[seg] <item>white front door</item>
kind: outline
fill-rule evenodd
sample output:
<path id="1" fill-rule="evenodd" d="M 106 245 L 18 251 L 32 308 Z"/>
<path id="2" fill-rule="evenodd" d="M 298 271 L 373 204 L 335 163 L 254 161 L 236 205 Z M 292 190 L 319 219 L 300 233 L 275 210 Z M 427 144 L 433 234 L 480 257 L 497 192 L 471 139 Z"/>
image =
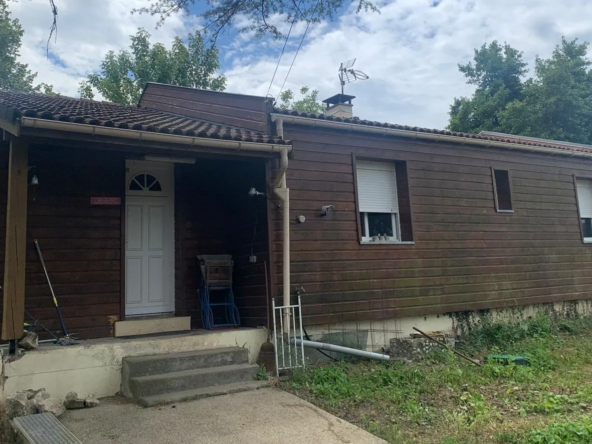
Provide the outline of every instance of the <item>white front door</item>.
<path id="1" fill-rule="evenodd" d="M 125 282 L 126 316 L 174 312 L 174 193 L 173 184 L 174 164 L 159 162 L 133 161 L 128 160 L 126 178 L 127 189 L 126 198 L 126 222 Z"/>

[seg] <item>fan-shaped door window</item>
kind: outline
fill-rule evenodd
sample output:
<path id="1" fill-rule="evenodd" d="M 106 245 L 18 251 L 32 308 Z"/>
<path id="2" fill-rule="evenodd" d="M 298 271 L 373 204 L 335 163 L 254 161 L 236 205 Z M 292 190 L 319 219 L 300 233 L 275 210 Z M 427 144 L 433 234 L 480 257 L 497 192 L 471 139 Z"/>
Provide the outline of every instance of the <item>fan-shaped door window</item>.
<path id="1" fill-rule="evenodd" d="M 129 191 L 141 191 L 158 192 L 162 192 L 162 187 L 159 180 L 154 176 L 150 174 L 146 173 L 140 173 L 133 177 L 129 185 Z"/>

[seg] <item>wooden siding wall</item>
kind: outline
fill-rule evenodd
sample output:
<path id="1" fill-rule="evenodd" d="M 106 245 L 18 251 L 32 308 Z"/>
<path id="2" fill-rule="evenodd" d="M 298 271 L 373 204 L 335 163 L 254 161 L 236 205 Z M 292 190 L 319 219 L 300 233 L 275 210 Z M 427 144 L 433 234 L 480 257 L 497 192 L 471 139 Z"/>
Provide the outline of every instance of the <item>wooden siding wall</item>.
<path id="1" fill-rule="evenodd" d="M 217 92 L 190 88 L 186 88 L 167 85 L 149 84 L 146 89 L 140 101 L 140 106 L 209 121 L 246 128 L 261 132 L 268 132 L 268 113 L 272 107 L 266 98 L 227 93 L 223 94 Z"/>
<path id="2" fill-rule="evenodd" d="M 263 263 L 267 258 L 267 228 L 265 198 L 250 198 L 247 193 L 252 186 L 265 191 L 265 165 L 263 161 L 249 161 L 239 162 L 200 159 L 195 165 L 176 165 L 175 177 L 176 203 L 176 302 L 178 314 L 191 315 L 195 329 L 202 327 L 198 296 L 200 273 L 196 256 L 204 254 L 231 254 L 235 262 L 234 291 L 243 326 L 255 326 L 265 324 L 265 287 Z M 247 259 L 250 254 L 254 227 L 255 231 L 254 250 L 259 262 L 251 265 Z M 184 311 L 178 309 L 184 306 Z"/>
<path id="3" fill-rule="evenodd" d="M 60 326 L 41 264 L 32 240 L 38 239 L 45 259 L 47 268 L 68 329 L 80 338 L 88 338 L 109 336 L 112 328 L 112 323 L 119 318 L 120 306 L 121 206 L 90 206 L 90 196 L 121 196 L 124 189 L 124 158 L 120 154 L 32 145 L 30 149 L 29 165 L 35 166 L 40 186 L 29 188 L 28 205 L 26 273 L 26 290 L 25 297 L 26 309 L 51 331 L 61 332 Z M 7 173 L 7 152 L 3 147 L 0 174 L 0 230 L 4 230 L 5 222 Z M 1 235 L 0 246 L 4 250 L 4 235 Z"/>
<path id="4" fill-rule="evenodd" d="M 545 155 L 379 137 L 285 125 L 285 138 L 293 141 L 294 156 L 289 165 L 287 178 L 291 199 L 291 222 L 299 213 L 307 217 L 305 224 L 291 224 L 292 286 L 302 285 L 307 292 L 303 295 L 305 323 L 309 325 L 412 316 L 569 300 L 592 298 L 592 245 L 582 243 L 572 174 L 592 178 L 592 161 Z M 406 162 L 412 211 L 414 245 L 360 245 L 357 234 L 352 152 L 356 157 Z M 515 214 L 497 213 L 495 209 L 491 172 L 492 167 L 510 170 Z M 282 222 L 277 212 L 273 212 L 274 296 L 281 296 L 282 250 Z M 321 205 L 335 205 L 335 211 L 326 218 L 319 218 Z"/>

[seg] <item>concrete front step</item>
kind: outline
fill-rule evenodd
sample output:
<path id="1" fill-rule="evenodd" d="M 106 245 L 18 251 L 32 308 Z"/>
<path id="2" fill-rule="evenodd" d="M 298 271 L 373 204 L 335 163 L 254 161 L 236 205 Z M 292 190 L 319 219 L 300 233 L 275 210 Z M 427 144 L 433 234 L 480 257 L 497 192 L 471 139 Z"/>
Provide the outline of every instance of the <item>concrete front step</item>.
<path id="1" fill-rule="evenodd" d="M 255 390 L 262 388 L 269 387 L 269 381 L 257 381 L 253 380 L 245 382 L 238 382 L 210 387 L 201 388 L 192 390 L 187 390 L 143 397 L 138 398 L 138 403 L 145 407 L 149 407 L 171 403 L 195 400 L 203 398 Z"/>
<path id="2" fill-rule="evenodd" d="M 175 353 L 137 357 L 132 357 L 124 358 L 122 362 L 123 370 L 123 380 L 134 377 L 153 375 L 205 368 L 217 367 L 227 365 L 245 364 L 248 363 L 248 351 L 246 348 L 234 347 Z"/>
<path id="3" fill-rule="evenodd" d="M 130 394 L 133 398 L 144 398 L 150 396 L 174 392 L 197 389 L 239 382 L 245 382 L 252 381 L 254 376 L 258 370 L 258 365 L 242 364 L 235 365 L 226 365 L 218 367 L 205 368 L 153 375 L 134 377 L 129 378 L 129 394 L 124 393 L 128 398 Z"/>

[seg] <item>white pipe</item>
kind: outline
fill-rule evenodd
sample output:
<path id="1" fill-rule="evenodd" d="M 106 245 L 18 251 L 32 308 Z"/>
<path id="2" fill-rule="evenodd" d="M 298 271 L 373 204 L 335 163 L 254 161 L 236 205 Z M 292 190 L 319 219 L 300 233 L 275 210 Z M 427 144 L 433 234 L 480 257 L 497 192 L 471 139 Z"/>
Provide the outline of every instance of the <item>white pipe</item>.
<path id="1" fill-rule="evenodd" d="M 423 139 L 444 142 L 456 143 L 466 145 L 477 145 L 489 147 L 505 148 L 511 150 L 519 150 L 574 157 L 579 157 L 592 158 L 592 153 L 576 150 L 555 148 L 521 144 L 517 143 L 478 139 L 467 137 L 428 133 L 424 132 L 381 127 L 375 127 L 362 124 L 355 124 L 349 123 L 278 114 L 271 114 L 271 120 L 276 123 L 276 128 L 281 120 L 280 126 L 283 128 L 283 123 L 290 123 L 300 125 L 323 128 L 327 128 L 370 133 L 378 135 L 387 135 L 417 139 Z"/>
<path id="2" fill-rule="evenodd" d="M 281 153 L 286 152 L 286 156 L 292 149 L 291 145 L 287 145 L 217 139 L 151 132 L 118 128 L 58 121 L 25 117 L 21 117 L 21 126 L 34 129 L 44 129 L 85 134 L 93 136 L 103 136 L 124 138 L 140 141 L 147 141 L 169 143 L 180 145 L 186 145 L 190 147 L 204 147 L 220 148 L 250 151 L 277 152 Z"/>
<path id="3" fill-rule="evenodd" d="M 283 206 L 283 305 L 286 307 L 290 305 L 290 215 L 289 189 L 287 187 L 286 173 L 288 166 L 288 150 L 281 151 L 280 167 L 273 185 L 273 192 L 282 200 Z M 284 311 L 284 329 L 286 333 L 290 330 L 290 311 L 287 307 Z"/>
<path id="4" fill-rule="evenodd" d="M 390 356 L 388 355 L 360 350 L 352 348 L 335 345 L 331 344 L 312 341 L 307 340 L 295 339 L 294 341 L 296 345 L 301 345 L 307 347 L 341 353 L 377 360 L 386 361 L 390 360 Z"/>

